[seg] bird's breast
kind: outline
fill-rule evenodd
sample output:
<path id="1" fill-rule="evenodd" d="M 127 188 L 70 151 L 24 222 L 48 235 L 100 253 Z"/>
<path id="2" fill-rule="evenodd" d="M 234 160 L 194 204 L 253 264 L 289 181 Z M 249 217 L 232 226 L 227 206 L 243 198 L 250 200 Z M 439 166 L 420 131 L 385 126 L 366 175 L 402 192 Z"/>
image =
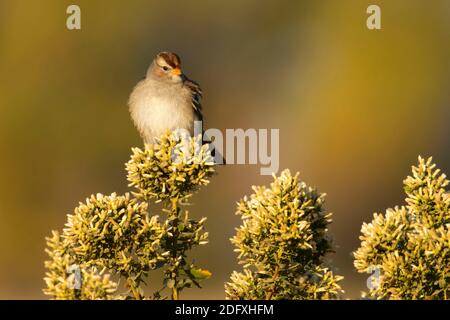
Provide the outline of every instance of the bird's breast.
<path id="1" fill-rule="evenodd" d="M 136 125 L 146 141 L 147 142 L 152 139 L 161 135 L 167 130 L 173 130 L 181 128 L 192 131 L 194 118 L 194 113 L 189 101 L 182 93 L 181 90 L 164 90 L 145 85 L 140 87 L 136 87 L 131 96 L 129 104 L 132 117 Z"/>

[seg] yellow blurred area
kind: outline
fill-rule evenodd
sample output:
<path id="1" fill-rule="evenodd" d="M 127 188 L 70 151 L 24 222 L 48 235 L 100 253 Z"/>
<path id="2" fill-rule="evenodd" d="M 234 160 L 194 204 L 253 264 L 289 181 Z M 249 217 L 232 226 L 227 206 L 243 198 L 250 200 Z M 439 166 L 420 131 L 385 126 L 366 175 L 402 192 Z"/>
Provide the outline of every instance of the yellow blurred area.
<path id="1" fill-rule="evenodd" d="M 348 297 L 356 298 L 365 287 L 367 275 L 359 275 L 354 271 L 352 253 L 358 246 L 361 223 L 370 221 L 372 214 L 403 203 L 402 181 L 408 174 L 418 155 L 433 156 L 439 167 L 450 175 L 449 124 L 450 108 L 450 2 L 446 0 L 429 2 L 417 0 L 377 1 L 382 13 L 382 30 L 368 30 L 366 25 L 368 1 L 194 1 L 174 2 L 133 0 L 112 3 L 87 1 L 23 1 L 3 0 L 0 4 L 0 250 L 0 298 L 45 299 L 41 290 L 44 286 L 45 237 L 54 229 L 62 229 L 68 213 L 91 193 L 124 192 L 128 190 L 124 166 L 133 146 L 141 146 L 141 141 L 128 115 L 127 100 L 132 88 L 144 75 L 154 55 L 163 50 L 178 52 L 187 75 L 201 84 L 204 92 L 203 108 L 207 127 L 224 128 L 280 128 L 280 167 L 300 171 L 302 180 L 327 194 L 327 208 L 335 214 L 330 231 L 337 245 L 336 252 L 330 259 L 337 272 L 345 276 L 343 285 Z M 223 284 L 237 267 L 235 254 L 229 240 L 240 221 L 234 214 L 236 201 L 251 191 L 251 184 L 270 184 L 271 177 L 259 175 L 259 166 L 230 165 L 219 168 L 219 174 L 193 198 L 192 214 L 196 217 L 207 216 L 210 244 L 194 252 L 196 263 L 212 272 L 212 278 L 204 282 L 204 288 L 187 290 L 183 298 L 224 298 Z M 66 9 L 72 3 L 81 7 L 82 30 L 66 30 Z"/>

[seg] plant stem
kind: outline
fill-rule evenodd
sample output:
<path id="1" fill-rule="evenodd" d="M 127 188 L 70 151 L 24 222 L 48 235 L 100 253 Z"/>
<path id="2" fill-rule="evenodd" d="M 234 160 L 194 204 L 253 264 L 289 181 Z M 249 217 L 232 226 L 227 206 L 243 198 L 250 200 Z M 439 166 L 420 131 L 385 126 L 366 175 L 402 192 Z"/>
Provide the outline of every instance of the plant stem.
<path id="1" fill-rule="evenodd" d="M 130 275 L 127 279 L 127 284 L 133 295 L 136 300 L 141 300 L 142 298 L 135 285 L 134 284 L 134 280 L 133 280 Z"/>
<path id="2" fill-rule="evenodd" d="M 271 290 L 268 291 L 266 295 L 266 300 L 271 300 L 272 297 L 275 291 L 276 287 L 276 281 L 278 277 L 279 269 L 280 269 L 278 265 L 275 269 L 275 271 L 272 277 L 273 284 Z"/>
<path id="3" fill-rule="evenodd" d="M 178 296 L 179 293 L 177 288 L 175 284 L 174 287 L 172 289 L 172 300 L 178 300 L 179 297 Z"/>
<path id="4" fill-rule="evenodd" d="M 173 265 L 173 269 L 169 278 L 173 280 L 172 294 L 171 296 L 172 300 L 178 300 L 179 298 L 178 283 L 177 279 L 178 275 L 178 268 L 177 264 L 178 250 L 178 239 L 179 235 L 178 224 L 178 218 L 179 214 L 178 205 L 178 199 L 172 199 L 172 207 L 171 214 L 177 218 L 173 220 L 173 226 L 172 224 L 173 231 L 172 244 L 173 252 L 172 250 Z"/>

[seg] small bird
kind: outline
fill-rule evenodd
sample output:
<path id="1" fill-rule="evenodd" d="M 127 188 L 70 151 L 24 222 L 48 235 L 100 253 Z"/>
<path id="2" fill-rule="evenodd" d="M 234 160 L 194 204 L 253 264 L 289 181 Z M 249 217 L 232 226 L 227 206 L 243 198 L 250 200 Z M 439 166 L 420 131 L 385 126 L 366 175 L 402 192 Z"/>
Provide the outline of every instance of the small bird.
<path id="1" fill-rule="evenodd" d="M 131 94 L 128 103 L 131 116 L 134 123 L 146 144 L 154 144 L 154 139 L 162 135 L 168 130 L 184 129 L 189 131 L 193 136 L 194 130 L 194 121 L 203 121 L 202 108 L 201 104 L 202 92 L 200 86 L 195 82 L 187 78 L 183 73 L 181 69 L 181 60 L 177 54 L 169 52 L 162 52 L 157 54 L 147 71 L 146 77 L 136 85 Z"/>

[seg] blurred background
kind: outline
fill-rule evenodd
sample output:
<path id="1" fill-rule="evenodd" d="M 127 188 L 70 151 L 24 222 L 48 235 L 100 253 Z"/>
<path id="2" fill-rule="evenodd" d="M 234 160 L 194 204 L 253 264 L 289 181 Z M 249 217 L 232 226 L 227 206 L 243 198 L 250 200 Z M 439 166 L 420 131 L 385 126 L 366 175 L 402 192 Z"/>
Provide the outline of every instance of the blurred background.
<path id="1" fill-rule="evenodd" d="M 141 141 L 129 117 L 127 99 L 133 87 L 144 75 L 154 55 L 163 50 L 175 51 L 181 56 L 186 74 L 202 85 L 206 126 L 218 128 L 280 128 L 280 170 L 286 168 L 300 172 L 302 180 L 327 194 L 327 208 L 334 213 L 330 231 L 337 245 L 336 253 L 330 256 L 336 272 L 345 276 L 343 284 L 347 298 L 356 298 L 365 287 L 367 275 L 355 273 L 351 253 L 358 248 L 361 223 L 370 221 L 373 213 L 404 203 L 402 183 L 419 155 L 432 156 L 442 170 L 450 175 L 450 2 L 446 0 L 350 1 L 226 1 L 129 1 L 123 2 L 1 0 L 0 8 L 0 299 L 41 299 L 44 283 L 45 237 L 54 229 L 62 229 L 68 213 L 91 193 L 123 193 L 128 190 L 124 165 L 133 146 L 141 146 Z M 241 220 L 235 214 L 235 202 L 251 191 L 251 184 L 270 184 L 271 176 L 260 176 L 258 165 L 230 165 L 219 168 L 217 176 L 193 198 L 194 205 L 190 210 L 195 217 L 207 216 L 210 244 L 195 251 L 196 263 L 213 271 L 213 278 L 204 282 L 204 289 L 188 289 L 182 298 L 224 298 L 223 284 L 238 267 L 230 240 Z M 371 31 L 366 28 L 366 7 L 377 3 L 382 9 L 382 31 Z M 75 3 L 81 7 L 81 31 L 66 30 L 67 6 Z"/>

